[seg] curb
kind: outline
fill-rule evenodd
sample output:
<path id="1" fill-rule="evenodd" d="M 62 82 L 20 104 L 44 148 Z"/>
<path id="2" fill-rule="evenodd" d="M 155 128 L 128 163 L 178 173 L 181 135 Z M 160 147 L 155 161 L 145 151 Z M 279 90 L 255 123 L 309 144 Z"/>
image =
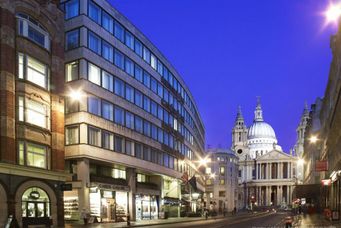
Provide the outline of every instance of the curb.
<path id="1" fill-rule="evenodd" d="M 230 218 L 236 218 L 236 216 L 226 216 L 228 217 L 212 217 L 207 219 L 207 220 L 204 218 L 194 220 L 186 221 L 181 221 L 167 222 L 161 223 L 145 224 L 141 224 L 126 226 L 128 225 L 122 226 L 121 226 L 122 228 L 137 227 L 155 226 L 160 225 L 178 224 L 179 223 L 187 223 L 201 221 L 218 220 L 222 220 Z M 260 212 L 262 213 L 256 213 L 251 215 L 253 216 L 248 216 L 242 215 L 239 217 L 238 215 L 237 217 L 241 218 L 248 217 L 255 217 L 261 215 L 267 214 L 269 212 Z M 245 215 L 250 215 L 248 214 L 247 214 Z"/>

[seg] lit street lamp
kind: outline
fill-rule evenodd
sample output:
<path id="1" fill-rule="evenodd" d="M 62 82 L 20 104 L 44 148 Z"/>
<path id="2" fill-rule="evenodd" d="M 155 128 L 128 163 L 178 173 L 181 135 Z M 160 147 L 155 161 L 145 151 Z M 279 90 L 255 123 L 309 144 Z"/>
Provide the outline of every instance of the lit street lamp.
<path id="1" fill-rule="evenodd" d="M 315 135 L 311 136 L 309 139 L 310 143 L 313 143 L 314 144 L 319 140 L 317 136 Z"/>
<path id="2" fill-rule="evenodd" d="M 70 94 L 69 92 L 69 96 L 72 100 L 76 101 L 80 101 L 81 99 L 84 95 L 81 90 L 71 90 Z"/>
<path id="3" fill-rule="evenodd" d="M 338 22 L 341 15 L 341 3 L 335 4 L 331 3 L 329 6 L 329 7 L 325 13 L 326 20 L 327 24 L 332 23 L 336 23 Z"/>

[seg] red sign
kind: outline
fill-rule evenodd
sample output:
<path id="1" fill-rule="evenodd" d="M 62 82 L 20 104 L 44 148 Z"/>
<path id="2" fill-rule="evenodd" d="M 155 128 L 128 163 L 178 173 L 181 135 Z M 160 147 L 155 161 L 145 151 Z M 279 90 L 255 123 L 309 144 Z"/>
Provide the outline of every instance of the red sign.
<path id="1" fill-rule="evenodd" d="M 318 172 L 324 171 L 328 171 L 328 164 L 327 160 L 323 160 L 325 161 L 316 161 L 315 167 L 315 171 Z"/>

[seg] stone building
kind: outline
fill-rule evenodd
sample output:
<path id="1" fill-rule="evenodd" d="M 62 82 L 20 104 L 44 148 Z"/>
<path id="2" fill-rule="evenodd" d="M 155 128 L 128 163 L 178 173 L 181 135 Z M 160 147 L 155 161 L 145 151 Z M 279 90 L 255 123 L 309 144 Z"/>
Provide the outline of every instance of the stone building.
<path id="1" fill-rule="evenodd" d="M 14 220 L 20 227 L 24 224 L 44 224 L 52 222 L 54 225 L 63 226 L 64 215 L 63 202 L 63 194 L 60 189 L 67 177 L 64 172 L 64 101 L 62 96 L 64 84 L 64 21 L 63 12 L 58 9 L 56 1 L 20 0 L 2 0 L 0 4 L 0 33 L 1 37 L 0 50 L 0 184 L 0 226 L 3 228 L 8 216 L 13 216 Z"/>
<path id="2" fill-rule="evenodd" d="M 238 208 L 252 207 L 257 206 L 283 206 L 290 205 L 292 200 L 292 193 L 294 186 L 297 181 L 296 172 L 296 164 L 297 158 L 289 154 L 283 152 L 281 148 L 277 143 L 277 139 L 273 128 L 263 120 L 263 113 L 260 101 L 259 99 L 255 111 L 255 115 L 253 123 L 250 127 L 247 127 L 240 109 L 238 111 L 234 127 L 232 131 L 232 147 L 239 159 L 239 185 Z"/>
<path id="3" fill-rule="evenodd" d="M 238 188 L 238 159 L 234 152 L 229 149 L 209 149 L 206 156 L 208 161 L 207 166 L 205 170 L 206 182 L 206 187 L 205 198 L 206 208 L 212 211 L 216 211 L 220 214 L 226 211 L 230 212 L 237 206 Z"/>
<path id="4" fill-rule="evenodd" d="M 204 188 L 202 176 L 193 161 L 204 154 L 205 130 L 193 97 L 181 77 L 176 70 L 155 46 L 126 18 L 105 0 L 62 0 L 61 8 L 65 13 L 65 44 L 66 94 L 65 126 L 66 136 L 65 156 L 67 169 L 73 176 L 73 190 L 64 194 L 65 212 L 65 219 L 78 221 L 81 210 L 85 210 L 100 221 L 125 221 L 128 211 L 132 220 L 156 219 L 163 211 L 171 217 L 177 217 L 191 211 L 196 211 L 202 207 L 201 199 Z M 194 176 L 195 176 L 197 189 L 183 183 Z"/>

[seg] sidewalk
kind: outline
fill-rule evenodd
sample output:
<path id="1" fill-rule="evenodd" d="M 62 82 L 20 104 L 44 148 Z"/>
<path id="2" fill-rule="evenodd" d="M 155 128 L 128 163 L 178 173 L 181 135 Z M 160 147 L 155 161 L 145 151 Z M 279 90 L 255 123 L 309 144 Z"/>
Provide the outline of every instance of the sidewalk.
<path id="1" fill-rule="evenodd" d="M 163 225 L 170 224 L 183 223 L 199 221 L 205 220 L 205 218 L 203 217 L 196 217 L 188 218 L 190 217 L 186 217 L 182 218 L 172 218 L 164 219 L 146 220 L 138 221 L 134 222 L 132 221 L 129 227 L 144 227 L 156 225 Z M 86 226 L 82 224 L 65 224 L 65 228 L 76 227 L 83 227 L 100 228 L 104 228 L 108 227 L 113 228 L 124 227 L 128 227 L 126 222 L 121 222 L 117 223 L 99 223 L 89 224 Z M 221 216 L 209 217 L 208 220 L 223 219 L 241 217 L 252 216 L 256 216 L 262 214 L 264 214 L 264 212 L 255 213 L 253 214 L 245 212 L 239 212 L 237 215 L 233 216 L 231 214 L 225 217 Z"/>
<path id="2" fill-rule="evenodd" d="M 341 227 L 341 221 L 330 221 L 326 220 L 322 214 L 302 215 L 304 214 L 295 216 L 295 221 L 293 225 L 298 227 L 322 227 L 337 228 Z"/>

